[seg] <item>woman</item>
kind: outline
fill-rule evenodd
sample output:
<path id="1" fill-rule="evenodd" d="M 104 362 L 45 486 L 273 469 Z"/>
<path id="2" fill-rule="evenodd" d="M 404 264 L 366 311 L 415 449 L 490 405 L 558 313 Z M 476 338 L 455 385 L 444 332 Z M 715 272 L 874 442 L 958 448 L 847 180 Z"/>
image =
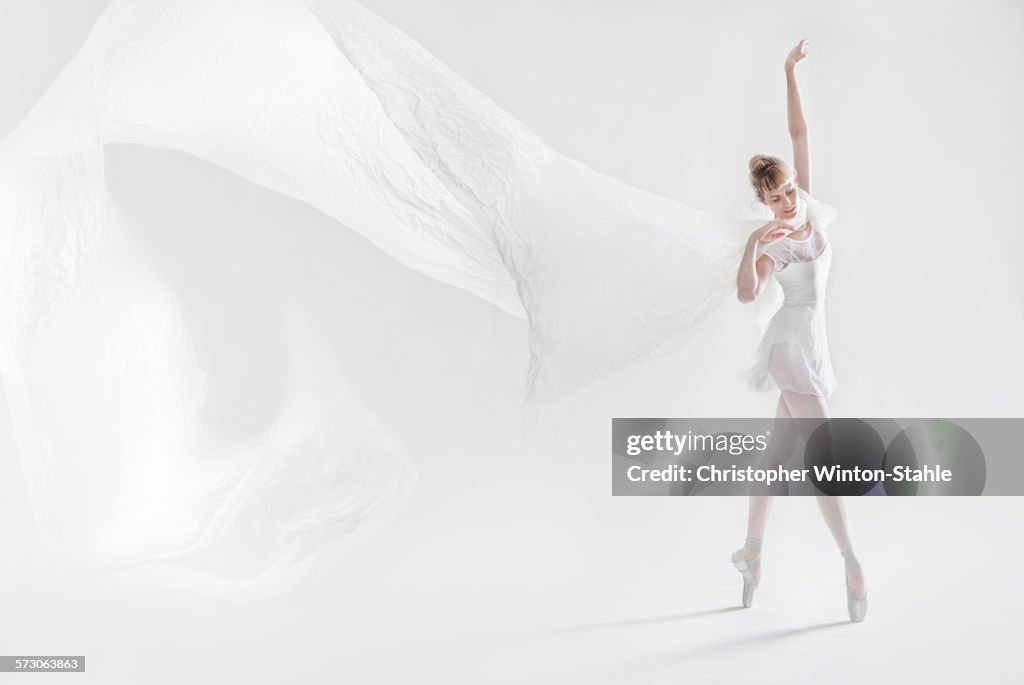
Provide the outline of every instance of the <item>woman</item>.
<path id="1" fill-rule="evenodd" d="M 836 385 L 828 353 L 823 305 L 832 250 L 824 230 L 831 217 L 830 210 L 810 197 L 810 162 L 807 132 L 794 68 L 807 56 L 808 42 L 804 39 L 790 52 L 785 64 L 788 100 L 788 121 L 794 156 L 792 169 L 776 157 L 757 155 L 750 160 L 750 179 L 758 199 L 775 217 L 750 235 L 737 276 L 737 292 L 741 302 L 754 302 L 774 275 L 786 296 L 783 305 L 770 322 L 757 353 L 757 362 L 748 375 L 754 390 L 779 390 L 776 431 L 766 460 L 769 466 L 779 464 L 794 447 L 799 427 L 808 430 L 815 422 L 791 421 L 787 419 L 828 419 L 827 400 Z M 866 616 L 867 604 L 864 575 L 851 547 L 842 498 L 819 495 L 816 500 L 845 561 L 848 609 L 851 620 L 860 622 Z M 743 605 L 749 608 L 760 579 L 761 544 L 774 495 L 756 490 L 751 494 L 746 544 L 731 557 L 743 577 Z"/>

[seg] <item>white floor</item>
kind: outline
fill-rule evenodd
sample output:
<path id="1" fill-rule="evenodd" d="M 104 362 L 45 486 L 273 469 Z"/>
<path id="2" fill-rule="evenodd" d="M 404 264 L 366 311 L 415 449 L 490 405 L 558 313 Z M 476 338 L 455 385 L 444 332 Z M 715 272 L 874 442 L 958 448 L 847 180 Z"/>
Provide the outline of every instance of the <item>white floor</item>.
<path id="1" fill-rule="evenodd" d="M 1017 626 L 1024 603 L 1016 590 L 1022 556 L 1014 545 L 1021 506 L 1017 498 L 862 498 L 848 502 L 852 530 L 868 576 L 871 605 L 865 624 L 847 622 L 841 563 L 810 497 L 778 500 L 764 555 L 765 575 L 753 609 L 739 609 L 740 580 L 727 558 L 742 541 L 746 502 L 741 498 L 611 498 L 599 484 L 607 478 L 607 459 L 599 453 L 588 463 L 580 453 L 561 461 L 550 454 L 512 459 L 500 454 L 423 462 L 415 500 L 383 533 L 342 556 L 317 579 L 273 601 L 229 603 L 137 587 L 123 579 L 104 584 L 30 565 L 30 543 L 20 544 L 5 592 L 1 640 L 3 654 L 86 654 L 86 683 L 252 682 L 467 683 L 736 683 L 748 678 L 767 683 L 880 682 L 1014 682 Z"/>

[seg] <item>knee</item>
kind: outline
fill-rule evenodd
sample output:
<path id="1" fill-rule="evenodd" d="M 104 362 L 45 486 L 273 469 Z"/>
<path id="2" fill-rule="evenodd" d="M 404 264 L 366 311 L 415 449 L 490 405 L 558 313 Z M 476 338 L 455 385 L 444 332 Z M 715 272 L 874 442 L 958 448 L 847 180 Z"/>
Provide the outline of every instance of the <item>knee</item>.
<path id="1" fill-rule="evenodd" d="M 757 469 L 773 470 L 783 466 L 787 460 L 781 459 L 779 454 L 775 451 L 769 450 L 758 464 Z"/>

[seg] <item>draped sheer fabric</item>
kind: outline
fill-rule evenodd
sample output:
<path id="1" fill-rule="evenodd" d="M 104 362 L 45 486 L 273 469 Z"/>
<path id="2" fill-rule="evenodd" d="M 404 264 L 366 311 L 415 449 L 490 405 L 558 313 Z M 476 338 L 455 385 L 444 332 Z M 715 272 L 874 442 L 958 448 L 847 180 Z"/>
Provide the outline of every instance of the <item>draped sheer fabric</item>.
<path id="1" fill-rule="evenodd" d="M 14 132 L 0 144 L 0 362 L 18 450 L 39 527 L 53 550 L 90 564 L 142 567 L 197 587 L 268 592 L 301 576 L 324 548 L 377 525 L 404 502 L 416 478 L 410 451 L 360 399 L 310 311 L 296 305 L 281 323 L 288 350 L 288 377 L 277 416 L 269 429 L 251 438 L 224 440 L 211 433 L 199 418 L 206 378 L 174 296 L 145 260 L 116 248 L 128 227 L 110 210 L 104 176 L 104 145 L 124 142 L 184 152 L 319 210 L 412 270 L 466 291 L 529 323 L 530 366 L 524 370 L 524 399 L 529 405 L 555 401 L 633 364 L 678 347 L 701 319 L 731 292 L 750 223 L 727 220 L 623 184 L 558 153 L 396 28 L 348 0 L 114 0 L 79 52 Z M 243 526 L 260 532 L 260 557 L 240 576 L 199 569 L 188 560 L 225 544 Z"/>

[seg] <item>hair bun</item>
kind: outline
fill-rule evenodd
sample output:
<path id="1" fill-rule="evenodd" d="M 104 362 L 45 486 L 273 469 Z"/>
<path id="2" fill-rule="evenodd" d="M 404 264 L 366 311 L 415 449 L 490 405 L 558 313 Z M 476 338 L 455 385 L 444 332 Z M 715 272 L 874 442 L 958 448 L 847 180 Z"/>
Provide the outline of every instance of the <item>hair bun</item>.
<path id="1" fill-rule="evenodd" d="M 763 154 L 756 154 L 749 160 L 750 176 L 750 181 L 759 200 L 763 201 L 766 194 L 780 187 L 793 173 L 783 160 L 777 157 Z"/>
<path id="2" fill-rule="evenodd" d="M 771 156 L 761 154 L 757 154 L 752 157 L 749 162 L 749 169 L 752 174 L 759 174 L 771 167 L 777 164 L 779 160 Z"/>

